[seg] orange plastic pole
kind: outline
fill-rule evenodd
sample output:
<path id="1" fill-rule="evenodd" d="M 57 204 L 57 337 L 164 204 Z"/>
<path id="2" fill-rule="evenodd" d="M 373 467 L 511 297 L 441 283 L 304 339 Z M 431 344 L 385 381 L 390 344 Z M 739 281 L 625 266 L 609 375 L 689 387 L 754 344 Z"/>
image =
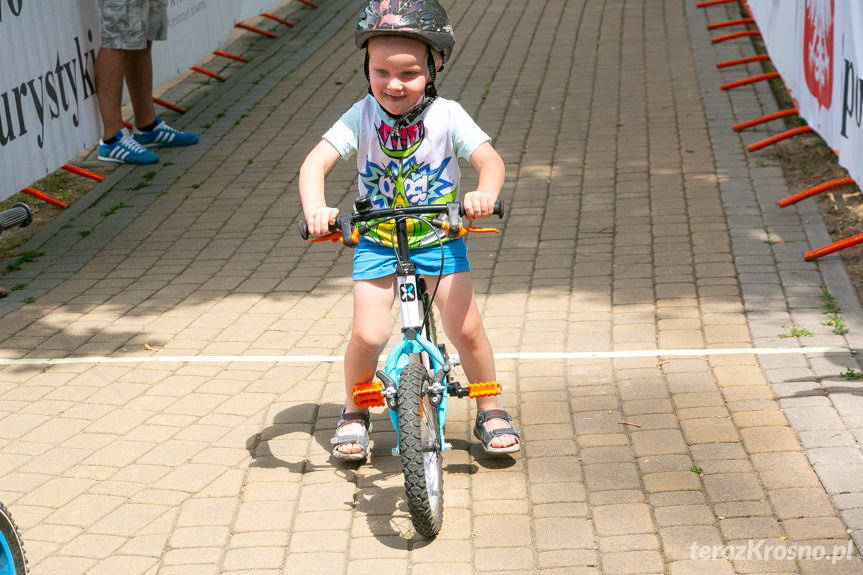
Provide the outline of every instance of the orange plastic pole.
<path id="1" fill-rule="evenodd" d="M 796 107 L 769 114 L 759 118 L 738 123 L 732 126 L 734 130 L 738 131 L 774 120 L 790 116 L 794 116 L 799 114 L 799 111 Z"/>
<path id="2" fill-rule="evenodd" d="M 782 199 L 777 202 L 780 207 L 784 207 L 798 202 L 804 199 L 817 194 L 837 188 L 854 185 L 855 181 L 849 177 L 845 177 L 828 181 L 798 193 Z"/>
<path id="3" fill-rule="evenodd" d="M 706 1 L 700 2 L 695 5 L 700 8 L 723 4 L 732 2 L 736 2 L 740 0 L 710 0 Z"/>
<path id="4" fill-rule="evenodd" d="M 250 61 L 247 58 L 227 52 L 220 50 L 216 50 L 212 52 L 215 55 L 227 58 L 241 62 L 246 62 Z"/>
<path id="5" fill-rule="evenodd" d="M 858 244 L 863 242 L 863 233 L 844 239 L 825 246 L 808 251 L 803 254 L 806 261 L 811 261 L 820 257 Z"/>
<path id="6" fill-rule="evenodd" d="M 198 66 L 192 66 L 190 69 L 197 72 L 219 80 L 223 82 L 227 80 L 227 78 L 221 75 L 208 70 Z"/>
<path id="7" fill-rule="evenodd" d="M 717 43 L 741 37 L 750 36 L 760 36 L 760 32 L 757 30 L 746 30 L 742 31 L 736 32 L 722 36 L 719 36 L 711 40 L 712 43 Z"/>
<path id="8" fill-rule="evenodd" d="M 293 23 L 270 13 L 261 13 L 261 16 L 268 18 L 290 27 L 294 27 Z"/>
<path id="9" fill-rule="evenodd" d="M 20 191 L 23 193 L 30 195 L 48 203 L 58 206 L 62 208 L 67 208 L 69 204 L 33 188 L 27 187 Z"/>
<path id="10" fill-rule="evenodd" d="M 708 25 L 706 29 L 711 30 L 738 25 L 753 24 L 755 23 L 754 19 L 750 18 L 743 18 L 739 19 L 716 23 Z"/>
<path id="11" fill-rule="evenodd" d="M 318 9 L 318 5 L 313 2 L 309 0 L 297 0 L 300 2 L 314 9 Z"/>
<path id="12" fill-rule="evenodd" d="M 70 164 L 66 164 L 61 167 L 65 170 L 100 182 L 104 180 L 105 176 Z"/>
<path id="13" fill-rule="evenodd" d="M 182 114 L 186 113 L 186 109 L 181 107 L 158 98 L 153 98 L 153 102 L 159 105 L 176 111 Z"/>
<path id="14" fill-rule="evenodd" d="M 752 62 L 769 60 L 769 56 L 765 54 L 756 55 L 742 58 L 738 59 L 725 61 L 717 63 L 716 66 L 718 68 L 722 68 L 744 64 L 750 63 Z"/>
<path id="15" fill-rule="evenodd" d="M 767 73 L 761 74 L 747 78 L 722 84 L 720 89 L 726 90 L 741 86 L 775 78 L 779 78 L 780 76 L 778 72 L 769 72 Z"/>
<path id="16" fill-rule="evenodd" d="M 809 126 L 801 126 L 803 127 L 794 128 L 760 141 L 748 146 L 748 150 L 751 152 L 756 151 L 767 146 L 800 134 L 813 132 L 813 129 Z"/>
<path id="17" fill-rule="evenodd" d="M 235 27 L 243 29 L 254 32 L 261 35 L 273 38 L 278 37 L 274 33 L 264 30 L 245 24 L 241 22 L 235 23 Z"/>

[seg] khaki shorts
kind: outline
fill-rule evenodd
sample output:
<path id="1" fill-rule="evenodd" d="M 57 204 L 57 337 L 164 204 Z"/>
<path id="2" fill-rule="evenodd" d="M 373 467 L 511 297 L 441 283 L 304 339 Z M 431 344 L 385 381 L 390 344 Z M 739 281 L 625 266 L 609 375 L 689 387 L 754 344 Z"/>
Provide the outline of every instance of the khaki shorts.
<path id="1" fill-rule="evenodd" d="M 102 23 L 102 47 L 117 50 L 140 50 L 147 48 L 147 43 L 156 40 L 165 40 L 167 36 L 167 0 L 98 0 Z"/>

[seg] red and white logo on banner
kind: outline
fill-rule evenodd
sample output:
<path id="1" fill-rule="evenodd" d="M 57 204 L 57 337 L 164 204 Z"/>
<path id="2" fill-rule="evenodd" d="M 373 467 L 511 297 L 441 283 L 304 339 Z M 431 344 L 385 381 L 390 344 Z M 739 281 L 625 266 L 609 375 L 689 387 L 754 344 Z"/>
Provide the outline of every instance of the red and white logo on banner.
<path id="1" fill-rule="evenodd" d="M 833 85 L 833 58 L 834 0 L 805 0 L 804 40 L 803 50 L 805 77 L 806 83 L 809 90 L 823 108 L 827 109 L 831 108 Z"/>

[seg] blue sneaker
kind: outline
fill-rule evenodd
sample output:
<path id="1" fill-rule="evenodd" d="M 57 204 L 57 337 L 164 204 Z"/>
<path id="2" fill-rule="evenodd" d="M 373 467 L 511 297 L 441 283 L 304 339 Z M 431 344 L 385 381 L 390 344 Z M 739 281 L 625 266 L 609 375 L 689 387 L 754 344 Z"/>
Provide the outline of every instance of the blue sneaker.
<path id="1" fill-rule="evenodd" d="M 117 140 L 114 144 L 106 144 L 101 139 L 98 148 L 98 159 L 104 161 L 125 164 L 151 164 L 159 161 L 159 156 L 143 147 L 124 129 L 118 132 L 116 136 Z"/>
<path id="2" fill-rule="evenodd" d="M 144 132 L 135 129 L 133 136 L 138 143 L 147 148 L 163 146 L 167 147 L 192 145 L 197 143 L 199 139 L 198 134 L 183 132 L 175 129 L 171 127 L 160 118 L 157 117 L 157 125 L 152 131 Z"/>

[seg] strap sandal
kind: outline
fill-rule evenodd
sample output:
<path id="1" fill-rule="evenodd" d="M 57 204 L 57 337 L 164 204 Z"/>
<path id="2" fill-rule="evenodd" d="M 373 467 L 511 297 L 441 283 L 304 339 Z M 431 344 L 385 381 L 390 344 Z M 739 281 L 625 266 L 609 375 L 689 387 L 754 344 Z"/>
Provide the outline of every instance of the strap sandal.
<path id="1" fill-rule="evenodd" d="M 369 451 L 369 433 L 372 427 L 368 410 L 358 412 L 346 413 L 343 405 L 339 418 L 335 434 L 330 441 L 333 446 L 332 456 L 337 459 L 348 461 L 361 461 L 367 458 Z M 362 423 L 364 427 L 362 434 L 339 434 L 340 429 L 346 424 L 357 422 Z M 360 446 L 361 451 L 354 453 L 343 453 L 338 448 L 343 445 L 354 443 Z"/>
<path id="2" fill-rule="evenodd" d="M 493 419 L 501 419 L 511 423 L 512 419 L 505 409 L 501 408 L 477 413 L 476 423 L 473 431 L 475 436 L 482 442 L 485 452 L 489 454 L 502 454 L 518 452 L 521 448 L 521 440 L 519 435 L 519 431 L 511 426 L 499 429 L 489 430 L 484 426 L 486 422 Z M 493 447 L 491 443 L 493 439 L 501 436 L 512 436 L 516 438 L 516 443 L 505 447 Z"/>

